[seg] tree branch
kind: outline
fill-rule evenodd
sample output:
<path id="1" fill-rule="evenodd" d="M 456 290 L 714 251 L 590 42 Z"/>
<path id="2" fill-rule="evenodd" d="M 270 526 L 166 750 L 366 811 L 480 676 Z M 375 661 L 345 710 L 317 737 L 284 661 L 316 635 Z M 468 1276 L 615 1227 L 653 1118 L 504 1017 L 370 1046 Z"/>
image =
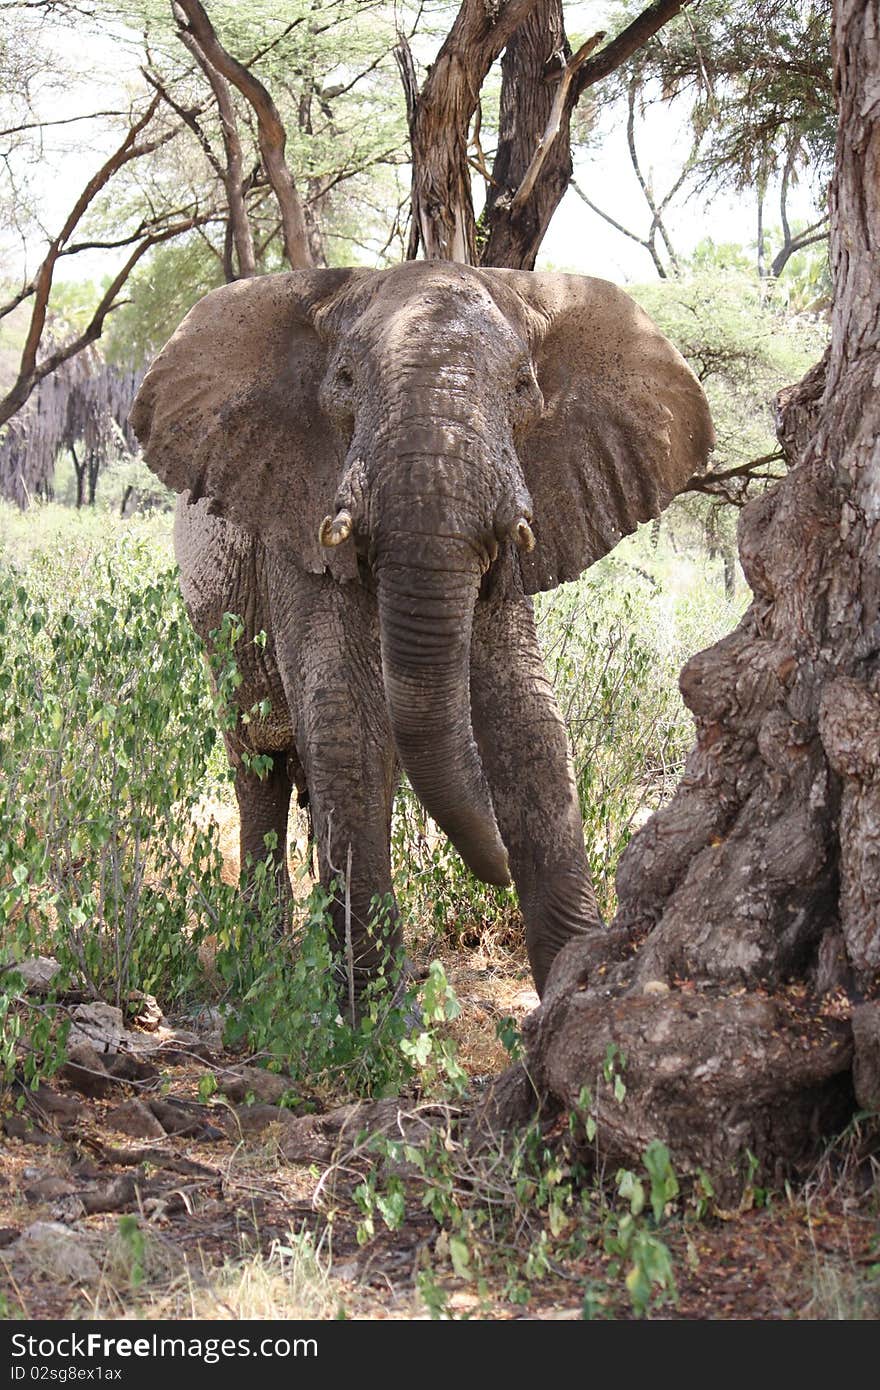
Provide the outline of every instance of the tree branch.
<path id="1" fill-rule="evenodd" d="M 781 448 L 746 463 L 725 469 L 693 475 L 685 485 L 681 492 L 695 492 L 711 496 L 720 496 L 733 505 L 742 506 L 746 500 L 745 489 L 751 481 L 778 482 L 781 475 L 761 471 L 773 463 L 786 461 L 786 456 Z M 738 480 L 742 485 L 735 493 L 724 484 Z"/>
<path id="2" fill-rule="evenodd" d="M 132 253 L 105 291 L 86 328 L 79 336 L 52 353 L 38 365 L 33 364 L 28 372 L 21 371 L 13 388 L 0 402 L 0 426 L 6 423 L 28 399 L 37 385 L 65 362 L 82 351 L 100 337 L 106 317 L 114 309 L 118 307 L 117 296 L 142 256 L 153 246 L 169 240 L 196 226 L 214 219 L 216 214 L 212 212 L 198 217 L 194 216 L 147 236 Z"/>
<path id="3" fill-rule="evenodd" d="M 136 140 L 153 118 L 160 100 L 157 94 L 152 100 L 144 113 L 130 128 L 121 144 L 89 180 L 75 202 L 59 234 L 50 242 L 48 251 L 32 282 L 14 297 L 17 304 L 32 293 L 35 298 L 30 322 L 21 355 L 17 378 L 0 411 L 0 425 L 20 408 L 33 389 L 36 360 L 45 325 L 56 263 L 66 242 L 96 196 L 119 169 L 132 160 L 157 148 L 169 135 L 138 145 Z"/>
<path id="4" fill-rule="evenodd" d="M 21 133 L 31 130 L 63 125 L 105 117 L 115 117 L 129 114 L 122 110 L 106 110 L 64 118 L 31 122 L 0 130 L 0 138 L 10 135 Z"/>
<path id="5" fill-rule="evenodd" d="M 574 87 L 574 100 L 575 104 L 586 89 L 614 71 L 636 52 L 661 28 L 679 13 L 690 0 L 656 0 L 581 69 Z"/>
<path id="6" fill-rule="evenodd" d="M 410 134 L 413 156 L 412 201 L 412 228 L 408 257 L 413 258 L 420 244 L 427 259 L 454 260 L 470 264 L 477 262 L 476 233 L 468 166 L 468 134 L 482 84 L 490 67 L 524 19 L 534 10 L 539 0 L 507 0 L 490 7 L 484 0 L 465 0 L 419 94 L 410 105 Z M 398 44 L 398 63 L 406 86 L 412 78 L 405 74 L 406 46 Z"/>
<path id="7" fill-rule="evenodd" d="M 229 214 L 229 227 L 236 254 L 238 273 L 241 278 L 251 278 L 256 272 L 253 237 L 244 198 L 244 174 L 242 150 L 230 87 L 225 78 L 207 58 L 196 39 L 186 30 L 178 29 L 178 35 L 205 75 L 212 90 L 219 112 L 226 164 L 222 168 L 216 160 L 213 165 L 225 189 Z M 227 256 L 224 261 L 227 280 L 235 278 Z"/>
<path id="8" fill-rule="evenodd" d="M 259 145 L 266 171 L 276 197 L 281 215 L 286 259 L 293 268 L 311 268 L 312 261 L 302 203 L 293 177 L 285 159 L 286 133 L 275 103 L 264 84 L 221 45 L 209 18 L 199 0 L 173 0 L 173 10 L 180 30 L 191 35 L 210 64 L 240 91 L 252 108 L 257 120 Z"/>

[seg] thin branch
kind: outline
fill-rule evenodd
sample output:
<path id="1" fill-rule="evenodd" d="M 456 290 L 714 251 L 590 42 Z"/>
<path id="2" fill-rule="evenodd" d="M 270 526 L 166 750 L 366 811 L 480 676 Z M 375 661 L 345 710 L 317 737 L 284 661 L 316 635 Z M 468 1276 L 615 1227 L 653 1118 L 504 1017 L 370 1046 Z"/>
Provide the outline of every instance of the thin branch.
<path id="1" fill-rule="evenodd" d="M 39 383 L 99 338 L 107 315 L 120 306 L 117 296 L 137 264 L 146 252 L 154 246 L 169 240 L 198 225 L 217 219 L 214 211 L 198 216 L 194 216 L 145 237 L 132 253 L 105 291 L 84 331 L 76 338 L 51 354 L 38 365 L 33 360 L 28 371 L 22 366 L 14 386 L 0 402 L 0 425 L 5 424 L 25 402 Z M 46 305 L 41 292 L 32 320 L 39 318 L 45 321 Z"/>
<path id="2" fill-rule="evenodd" d="M 82 121 L 92 120 L 104 117 L 115 117 L 130 114 L 123 110 L 106 110 L 65 118 L 60 118 L 52 120 L 40 120 L 0 130 L 0 137 L 21 133 L 26 131 L 64 125 Z"/>
<path id="3" fill-rule="evenodd" d="M 197 118 L 203 112 L 204 107 L 187 108 L 178 103 L 161 81 L 147 66 L 141 66 L 140 71 L 147 82 L 158 93 L 165 102 L 196 136 L 205 156 L 218 178 L 223 179 L 223 169 L 208 139 Z"/>
<path id="4" fill-rule="evenodd" d="M 215 162 L 214 167 L 225 188 L 229 213 L 229 231 L 235 248 L 239 275 L 243 278 L 251 278 L 256 272 L 253 237 L 244 199 L 243 155 L 230 87 L 222 73 L 209 61 L 198 42 L 187 30 L 179 29 L 178 35 L 205 75 L 214 95 L 220 118 L 226 164 L 224 169 Z M 225 261 L 227 280 L 233 279 L 230 257 L 226 256 Z"/>
<path id="5" fill-rule="evenodd" d="M 161 101 L 157 95 L 152 99 L 143 115 L 131 126 L 120 146 L 88 181 L 75 202 L 59 234 L 50 242 L 47 254 L 33 279 L 34 306 L 21 357 L 16 381 L 0 407 L 0 424 L 5 423 L 21 406 L 33 390 L 37 354 L 44 330 L 56 263 L 64 246 L 89 206 L 115 173 L 127 163 L 157 148 L 169 135 L 138 145 L 138 137 L 150 123 Z M 16 300 L 21 303 L 21 291 Z"/>
<path id="6" fill-rule="evenodd" d="M 661 211 L 656 204 L 650 187 L 642 172 L 635 142 L 635 114 L 636 82 L 634 78 L 629 84 L 628 97 L 627 140 L 632 166 L 641 190 L 652 216 L 652 221 L 649 237 L 651 253 L 659 267 L 659 262 L 654 251 L 654 231 L 659 231 L 674 270 L 679 271 L 679 263 L 662 219 Z"/>
<path id="7" fill-rule="evenodd" d="M 739 479 L 745 487 L 750 481 L 778 482 L 780 475 L 759 470 L 765 469 L 771 464 L 785 461 L 785 454 L 780 448 L 746 463 L 725 469 L 693 475 L 684 486 L 682 492 L 697 492 L 708 496 L 717 495 L 734 505 L 742 505 L 744 499 L 742 487 L 736 495 L 724 484 Z"/>
<path id="8" fill-rule="evenodd" d="M 667 278 L 665 269 L 657 254 L 655 246 L 650 240 L 641 238 L 591 201 L 573 178 L 569 185 L 590 209 L 622 234 L 635 242 L 650 254 L 661 279 Z"/>

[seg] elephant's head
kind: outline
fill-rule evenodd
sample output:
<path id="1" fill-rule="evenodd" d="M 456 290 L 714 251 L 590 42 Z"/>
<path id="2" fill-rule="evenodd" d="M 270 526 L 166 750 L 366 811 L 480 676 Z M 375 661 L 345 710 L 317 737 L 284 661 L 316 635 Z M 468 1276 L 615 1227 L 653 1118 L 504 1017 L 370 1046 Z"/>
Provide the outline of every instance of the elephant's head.
<path id="1" fill-rule="evenodd" d="M 514 582 L 531 594 L 574 578 L 641 522 L 655 516 L 705 460 L 714 438 L 705 397 L 684 360 L 628 296 L 607 282 L 577 276 L 479 269 L 422 261 L 379 272 L 352 269 L 287 273 L 225 286 L 199 302 L 152 365 L 131 414 L 149 466 L 173 489 L 211 498 L 215 510 L 285 551 L 300 568 L 377 585 L 386 699 L 398 752 L 416 793 L 479 877 L 507 883 L 507 862 L 471 727 L 469 685 L 470 625 L 482 586 Z"/>

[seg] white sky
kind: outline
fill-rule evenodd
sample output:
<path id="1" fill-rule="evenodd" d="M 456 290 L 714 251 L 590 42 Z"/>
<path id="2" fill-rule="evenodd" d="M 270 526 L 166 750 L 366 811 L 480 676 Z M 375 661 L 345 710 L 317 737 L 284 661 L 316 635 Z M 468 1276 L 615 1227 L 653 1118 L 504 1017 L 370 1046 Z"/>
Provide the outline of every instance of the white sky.
<path id="1" fill-rule="evenodd" d="M 99 39 L 58 29 L 54 44 L 67 60 L 71 75 L 61 89 L 47 81 L 38 91 L 38 106 L 42 116 L 59 117 L 124 106 L 120 89 L 143 90 L 132 48 L 108 35 Z M 647 252 L 604 223 L 570 190 L 558 209 L 542 247 L 539 266 L 571 270 L 624 282 L 651 280 L 656 275 Z M 26 172 L 27 183 L 44 227 L 56 232 L 87 178 L 117 141 L 104 122 L 59 126 L 46 131 L 41 161 Z M 601 144 L 576 160 L 575 177 L 590 197 L 618 221 L 644 236 L 650 217 L 632 170 L 621 124 Z M 676 250 L 687 255 L 704 236 L 750 245 L 757 234 L 755 197 L 715 197 L 707 204 L 697 198 L 672 206 L 666 219 Z M 644 171 L 660 196 L 677 176 L 680 161 L 688 146 L 688 134 L 680 115 L 657 104 L 636 131 Z M 32 272 L 42 253 L 40 240 L 29 235 L 27 247 L 8 233 L 0 238 L 0 267 L 15 276 L 22 271 L 26 257 Z M 87 253 L 66 259 L 57 273 L 57 279 L 91 279 L 107 273 L 115 265 L 108 253 Z M 809 193 L 805 188 L 798 192 L 790 212 L 795 218 L 810 213 Z M 596 27 L 595 17 L 582 25 L 587 32 Z M 768 222 L 775 221 L 772 206 L 768 210 Z"/>

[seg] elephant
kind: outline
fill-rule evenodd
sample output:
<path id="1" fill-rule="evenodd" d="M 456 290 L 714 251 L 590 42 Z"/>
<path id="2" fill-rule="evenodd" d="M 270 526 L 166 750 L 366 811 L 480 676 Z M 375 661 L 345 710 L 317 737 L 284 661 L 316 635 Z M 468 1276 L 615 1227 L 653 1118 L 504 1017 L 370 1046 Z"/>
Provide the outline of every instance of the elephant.
<path id="1" fill-rule="evenodd" d="M 396 906 L 384 944 L 368 928 L 373 895 L 392 895 L 389 828 L 400 770 L 476 877 L 494 885 L 516 884 L 534 986 L 542 994 L 554 957 L 569 940 L 600 925 L 566 733 L 539 650 L 531 596 L 577 577 L 640 523 L 654 517 L 705 463 L 714 441 L 707 401 L 684 359 L 626 293 L 604 280 L 569 274 L 474 268 L 456 263 L 411 261 L 383 270 L 352 268 L 292 271 L 227 284 L 199 300 L 152 364 L 138 392 L 131 419 L 150 468 L 179 495 L 174 536 L 184 597 L 195 628 L 206 638 L 227 610 L 241 614 L 249 639 L 265 631 L 265 644 L 246 643 L 240 710 L 268 699 L 270 714 L 239 726 L 227 739 L 240 809 L 242 855 L 261 856 L 269 830 L 283 843 L 293 787 L 310 806 L 322 883 L 329 886 L 347 872 L 350 967 L 358 996 L 402 935 Z M 272 754 L 272 771 L 261 779 L 245 766 L 248 749 Z M 345 945 L 346 909 L 339 892 L 331 908 L 337 949 Z"/>

